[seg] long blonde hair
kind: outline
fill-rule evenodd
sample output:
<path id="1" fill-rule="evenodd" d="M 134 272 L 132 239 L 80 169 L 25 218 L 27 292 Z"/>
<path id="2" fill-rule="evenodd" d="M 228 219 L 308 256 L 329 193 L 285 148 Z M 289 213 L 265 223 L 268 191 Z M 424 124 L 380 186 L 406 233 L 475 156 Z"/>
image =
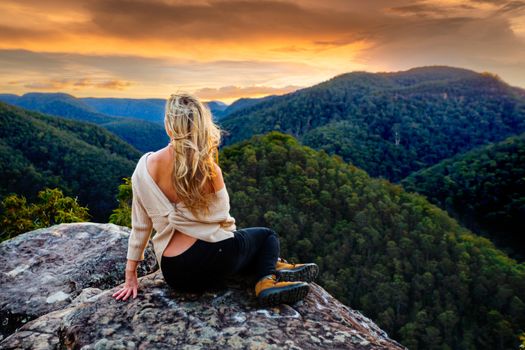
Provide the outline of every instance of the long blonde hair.
<path id="1" fill-rule="evenodd" d="M 205 193 L 206 185 L 210 181 L 213 187 L 213 178 L 216 174 L 214 162 L 218 164 L 218 148 L 221 141 L 221 129 L 214 123 L 211 111 L 193 94 L 186 92 L 170 94 L 166 102 L 164 122 L 167 133 L 171 134 L 169 146 L 173 149 L 174 159 L 172 177 L 172 184 L 179 198 L 195 217 L 199 217 L 200 213 L 204 211 L 209 216 L 209 205 L 212 200 L 209 193 Z"/>

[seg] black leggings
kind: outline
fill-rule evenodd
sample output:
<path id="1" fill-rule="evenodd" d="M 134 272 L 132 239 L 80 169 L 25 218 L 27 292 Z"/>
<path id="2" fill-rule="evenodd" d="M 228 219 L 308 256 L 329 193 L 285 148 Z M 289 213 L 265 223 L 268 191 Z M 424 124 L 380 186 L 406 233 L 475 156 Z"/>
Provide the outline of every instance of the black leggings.
<path id="1" fill-rule="evenodd" d="M 234 274 L 253 274 L 256 281 L 265 276 L 275 273 L 275 267 L 280 251 L 279 237 L 275 231 L 266 227 L 250 227 L 233 231 L 235 236 L 218 242 L 209 242 L 202 240 L 198 240 L 189 248 L 181 254 L 172 257 L 162 256 L 162 273 L 167 284 L 176 289 L 188 291 L 202 291 L 209 287 L 220 285 L 226 276 L 230 276 Z"/>

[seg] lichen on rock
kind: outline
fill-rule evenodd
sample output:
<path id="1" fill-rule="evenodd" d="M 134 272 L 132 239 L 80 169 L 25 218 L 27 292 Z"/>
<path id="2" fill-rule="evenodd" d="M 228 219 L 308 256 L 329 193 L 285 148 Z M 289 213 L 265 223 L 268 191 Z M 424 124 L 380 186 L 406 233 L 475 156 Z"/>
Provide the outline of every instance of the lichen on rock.
<path id="1" fill-rule="evenodd" d="M 27 232 L 17 236 L 0 244 L 0 318 L 1 325 L 0 340 L 28 321 L 67 306 L 86 288 L 97 288 L 104 290 L 123 282 L 126 262 L 126 253 L 130 229 L 112 224 L 87 223 L 62 224 Z M 138 271 L 139 275 L 144 275 L 158 269 L 151 242 L 145 253 L 145 259 Z"/>

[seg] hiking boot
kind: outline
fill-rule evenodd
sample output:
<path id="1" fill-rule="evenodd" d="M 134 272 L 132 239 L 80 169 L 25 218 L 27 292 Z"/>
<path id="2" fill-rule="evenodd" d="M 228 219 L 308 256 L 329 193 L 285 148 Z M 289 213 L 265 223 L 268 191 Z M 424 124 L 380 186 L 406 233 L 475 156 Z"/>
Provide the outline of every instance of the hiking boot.
<path id="1" fill-rule="evenodd" d="M 314 263 L 297 264 L 293 263 L 291 264 L 284 259 L 279 257 L 275 267 L 276 267 L 278 279 L 280 281 L 301 281 L 310 282 L 314 281 L 319 271 L 318 265 Z"/>
<path id="2" fill-rule="evenodd" d="M 260 279 L 255 286 L 255 294 L 258 299 L 261 306 L 274 306 L 283 303 L 292 304 L 304 298 L 309 293 L 309 285 L 305 282 L 281 282 L 277 281 L 277 277 L 275 274 L 271 274 Z"/>

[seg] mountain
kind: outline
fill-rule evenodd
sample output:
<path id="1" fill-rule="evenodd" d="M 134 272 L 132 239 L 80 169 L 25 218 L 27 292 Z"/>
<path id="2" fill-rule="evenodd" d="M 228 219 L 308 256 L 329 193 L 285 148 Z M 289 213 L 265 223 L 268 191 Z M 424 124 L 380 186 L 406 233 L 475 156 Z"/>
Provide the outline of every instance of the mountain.
<path id="1" fill-rule="evenodd" d="M 310 283 L 309 293 L 304 299 L 291 305 L 283 304 L 269 308 L 259 306 L 250 279 L 240 275 L 229 277 L 224 286 L 196 294 L 180 292 L 168 286 L 156 264 L 151 244 L 146 247 L 145 259 L 139 266 L 138 277 L 139 287 L 136 299 L 131 297 L 126 300 L 115 300 L 111 295 L 123 286 L 126 262 L 124 258 L 131 229 L 111 224 L 74 223 L 58 225 L 25 233 L 0 244 L 0 271 L 1 293 L 0 316 L 3 325 L 0 335 L 0 349 L 52 349 L 125 348 L 170 349 L 188 348 L 190 344 L 196 349 L 314 349 L 322 348 L 355 349 L 382 349 L 401 350 L 406 348 L 389 338 L 387 334 L 361 313 L 342 304 L 314 282 Z"/>
<path id="2" fill-rule="evenodd" d="M 497 249 L 487 239 L 479 237 L 460 225 L 444 211 L 419 194 L 406 192 L 401 186 L 383 179 L 370 177 L 365 171 L 343 161 L 340 157 L 302 145 L 290 135 L 275 131 L 223 147 L 219 160 L 230 195 L 232 216 L 237 220 L 238 228 L 258 226 L 272 227 L 280 237 L 281 256 L 286 257 L 292 262 L 316 262 L 320 269 L 318 283 L 339 300 L 353 309 L 361 310 L 393 338 L 410 349 L 446 348 L 451 349 L 509 349 L 518 347 L 518 335 L 525 330 L 525 264 L 519 264 Z"/>
<path id="3" fill-rule="evenodd" d="M 521 261 L 525 261 L 525 225 L 522 220 L 525 216 L 525 132 L 520 135 L 513 136 L 497 143 L 478 147 L 470 151 L 442 161 L 434 166 L 417 171 L 401 181 L 402 186 L 408 191 L 414 191 L 426 196 L 429 201 L 441 207 L 465 226 L 477 233 L 486 236 L 505 249 L 508 253 Z"/>
<path id="4" fill-rule="evenodd" d="M 166 100 L 157 98 L 145 99 L 117 98 L 99 98 L 89 97 L 87 98 L 78 98 L 83 102 L 98 112 L 109 116 L 130 117 L 148 121 L 162 125 L 164 116 L 164 112 Z"/>
<path id="5" fill-rule="evenodd" d="M 19 100 L 20 96 L 15 94 L 0 94 L 0 101 L 1 101 L 5 103 L 11 104 L 13 105 Z"/>
<path id="6" fill-rule="evenodd" d="M 278 95 L 271 95 L 260 98 L 241 98 L 235 101 L 222 111 L 220 115 L 221 119 L 234 112 L 240 110 L 249 108 L 261 102 L 266 101 L 273 99 L 273 98 Z"/>
<path id="7" fill-rule="evenodd" d="M 60 187 L 65 195 L 73 197 L 78 196 L 80 205 L 87 206 L 95 221 L 106 222 L 113 208 L 117 206 L 116 196 L 123 177 L 129 177 L 133 171 L 141 153 L 118 137 L 101 127 L 90 123 L 71 120 L 30 111 L 0 102 L 0 172 L 2 176 L 0 182 L 0 196 L 12 193 L 23 195 L 30 201 L 36 198 L 37 192 L 45 187 Z"/>
<path id="8" fill-rule="evenodd" d="M 142 99 L 120 98 L 96 98 L 90 97 L 88 98 L 78 98 L 82 101 L 98 112 L 111 116 L 130 117 L 141 119 L 156 123 L 163 125 L 164 121 L 164 118 L 166 99 Z M 209 101 L 203 103 L 210 108 L 213 116 L 217 119 L 221 116 L 223 111 L 229 106 L 220 101 Z"/>
<path id="9" fill-rule="evenodd" d="M 228 107 L 228 105 L 221 101 L 207 101 L 209 102 L 204 102 L 210 109 L 212 113 L 212 115 L 215 121 L 217 121 L 224 116 L 224 112 Z"/>
<path id="10" fill-rule="evenodd" d="M 385 178 L 396 183 L 414 171 L 436 164 L 442 160 L 481 145 L 499 141 L 509 136 L 525 131 L 525 100 L 522 89 L 510 86 L 492 74 L 445 66 L 430 66 L 410 69 L 406 71 L 381 73 L 355 72 L 340 75 L 314 86 L 266 100 L 249 107 L 235 111 L 220 120 L 220 126 L 228 132 L 224 139 L 224 145 L 231 144 L 254 135 L 276 130 L 294 135 L 303 144 L 337 155 L 368 172 L 372 176 Z"/>
<path id="11" fill-rule="evenodd" d="M 105 114 L 100 113 L 93 107 L 83 101 L 71 95 L 63 93 L 27 93 L 16 98 L 17 95 L 0 95 L 0 100 L 23 108 L 65 118 L 90 122 L 102 126 L 143 152 L 154 150 L 164 147 L 169 141 L 163 125 L 135 118 L 110 116 Z"/>
<path id="12" fill-rule="evenodd" d="M 97 113 L 94 109 L 73 96 L 65 93 L 27 93 L 14 99 L 11 94 L 9 98 L 4 98 L 5 95 L 0 95 L 0 100 L 26 109 L 39 112 L 63 117 L 71 119 L 80 120 L 90 122 L 97 124 L 101 124 L 115 120 L 115 118 Z"/>

